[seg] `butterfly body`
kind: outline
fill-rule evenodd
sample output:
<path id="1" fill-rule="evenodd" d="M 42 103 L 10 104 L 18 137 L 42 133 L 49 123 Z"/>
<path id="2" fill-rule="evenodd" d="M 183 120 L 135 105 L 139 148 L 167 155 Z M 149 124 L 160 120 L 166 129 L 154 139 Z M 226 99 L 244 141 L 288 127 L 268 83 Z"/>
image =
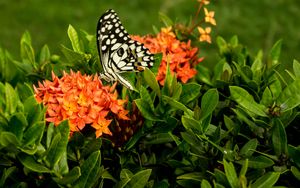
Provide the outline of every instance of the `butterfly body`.
<path id="1" fill-rule="evenodd" d="M 114 10 L 110 9 L 103 14 L 100 18 L 98 22 L 97 31 L 97 45 L 100 58 L 103 69 L 103 73 L 100 73 L 100 78 L 102 78 L 109 82 L 118 81 L 129 89 L 133 90 L 133 86 L 124 78 L 119 74 L 123 72 L 134 71 L 142 71 L 146 67 L 152 67 L 154 58 L 148 49 L 142 44 L 136 41 L 132 40 L 127 32 L 122 25 L 119 18 Z"/>

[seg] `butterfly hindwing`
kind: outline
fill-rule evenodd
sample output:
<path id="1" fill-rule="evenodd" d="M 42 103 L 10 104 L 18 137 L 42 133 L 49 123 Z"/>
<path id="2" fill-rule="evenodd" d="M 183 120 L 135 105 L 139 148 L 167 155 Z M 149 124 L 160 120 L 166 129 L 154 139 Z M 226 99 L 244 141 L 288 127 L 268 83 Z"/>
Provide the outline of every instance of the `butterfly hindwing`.
<path id="1" fill-rule="evenodd" d="M 129 83 L 125 83 L 127 81 L 118 74 L 122 72 L 133 71 L 140 71 L 144 69 L 144 67 L 153 67 L 153 56 L 146 47 L 142 44 L 136 41 L 132 40 L 127 32 L 122 25 L 119 18 L 114 10 L 111 9 L 107 11 L 100 17 L 97 28 L 97 42 L 98 50 L 100 57 L 104 73 L 99 75 L 108 81 L 119 81 L 128 88 L 132 88 Z"/>

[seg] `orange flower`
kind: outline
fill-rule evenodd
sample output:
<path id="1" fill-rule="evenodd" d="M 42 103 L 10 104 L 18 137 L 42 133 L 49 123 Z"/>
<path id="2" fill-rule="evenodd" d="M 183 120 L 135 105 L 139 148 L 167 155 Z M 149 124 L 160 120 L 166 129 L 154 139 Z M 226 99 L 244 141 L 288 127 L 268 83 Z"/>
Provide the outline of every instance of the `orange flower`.
<path id="1" fill-rule="evenodd" d="M 79 72 L 75 73 L 71 71 L 70 74 L 64 72 L 63 77 L 59 79 L 53 72 L 52 75 L 52 82 L 47 80 L 38 84 L 38 88 L 34 86 L 35 97 L 38 102 L 42 103 L 47 107 L 46 116 L 46 122 L 53 122 L 56 126 L 63 120 L 68 119 L 71 133 L 82 130 L 87 125 L 91 125 L 95 130 L 96 138 L 104 134 L 112 135 L 109 128 L 114 116 L 119 119 L 128 120 L 127 116 L 128 112 L 122 105 L 127 101 L 118 99 L 118 95 L 115 89 L 115 85 L 111 87 L 107 86 L 103 86 L 101 80 L 99 80 L 97 75 L 93 76 L 89 76 L 83 75 Z"/>
<path id="2" fill-rule="evenodd" d="M 211 43 L 211 39 L 210 35 L 211 29 L 210 27 L 207 27 L 204 29 L 200 27 L 198 27 L 198 30 L 200 34 L 199 42 L 200 40 L 200 42 L 205 41 L 209 43 Z"/>
<path id="3" fill-rule="evenodd" d="M 215 12 L 213 11 L 209 11 L 205 8 L 204 7 L 205 17 L 205 22 L 210 23 L 213 25 L 216 25 L 216 19 L 215 21 L 214 16 Z"/>
<path id="4" fill-rule="evenodd" d="M 150 51 L 152 53 L 162 53 L 163 57 L 162 56 L 162 61 L 160 65 L 156 79 L 158 80 L 161 85 L 163 85 L 165 80 L 166 72 L 167 62 L 169 62 L 169 66 L 172 73 L 176 73 L 177 79 L 184 83 L 185 83 L 190 79 L 196 74 L 196 70 L 194 68 L 202 59 L 197 58 L 198 48 L 191 46 L 191 41 L 185 42 L 179 41 L 176 37 L 173 31 L 172 33 L 171 26 L 167 28 L 162 28 L 160 33 L 155 36 L 146 36 L 142 37 L 138 36 L 132 36 L 133 39 L 144 44 Z"/>

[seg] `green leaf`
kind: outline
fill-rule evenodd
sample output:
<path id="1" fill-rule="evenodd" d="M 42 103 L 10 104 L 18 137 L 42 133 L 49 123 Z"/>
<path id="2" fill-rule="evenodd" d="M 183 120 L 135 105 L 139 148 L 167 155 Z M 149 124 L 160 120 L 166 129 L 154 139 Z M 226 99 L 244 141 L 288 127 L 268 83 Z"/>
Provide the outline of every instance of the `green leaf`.
<path id="1" fill-rule="evenodd" d="M 203 173 L 199 172 L 190 172 L 192 173 L 187 173 L 179 176 L 175 179 L 180 180 L 190 180 L 199 181 L 199 182 L 205 177 Z"/>
<path id="2" fill-rule="evenodd" d="M 183 125 L 186 129 L 190 129 L 199 130 L 197 131 L 202 132 L 201 124 L 200 121 L 195 120 L 195 119 L 185 115 L 183 116 L 182 116 L 181 120 Z"/>
<path id="3" fill-rule="evenodd" d="M 297 178 L 300 182 L 300 173 L 299 169 L 298 169 L 294 166 L 292 166 L 291 169 L 291 171 L 295 178 Z"/>
<path id="4" fill-rule="evenodd" d="M 201 188 L 212 188 L 210 184 L 206 179 L 202 179 L 201 184 Z"/>
<path id="5" fill-rule="evenodd" d="M 146 145 L 161 144 L 172 142 L 174 141 L 173 137 L 168 133 L 155 133 L 157 134 L 153 134 L 146 138 L 148 139 L 144 141 L 145 146 Z"/>
<path id="6" fill-rule="evenodd" d="M 163 22 L 166 27 L 172 26 L 173 24 L 173 22 L 168 16 L 161 12 L 159 12 L 159 17 L 162 22 Z"/>
<path id="7" fill-rule="evenodd" d="M 300 154 L 300 148 L 290 145 L 288 145 L 288 149 L 289 157 L 294 161 L 298 168 L 300 168 L 300 156 L 299 158 Z"/>
<path id="8" fill-rule="evenodd" d="M 251 188 L 269 188 L 273 187 L 273 186 L 278 180 L 280 176 L 280 173 L 278 172 L 269 172 L 267 173 L 261 177 L 256 180 L 251 186 Z"/>
<path id="9" fill-rule="evenodd" d="M 161 95 L 160 88 L 157 81 L 155 76 L 153 72 L 150 69 L 146 68 L 145 69 L 143 72 L 143 76 L 146 82 L 150 87 L 157 95 L 158 96 L 160 97 Z"/>
<path id="10" fill-rule="evenodd" d="M 5 110 L 8 114 L 12 114 L 17 111 L 16 110 L 18 102 L 19 101 L 18 96 L 14 89 L 10 84 L 6 83 L 5 84 L 5 94 L 6 108 Z"/>
<path id="11" fill-rule="evenodd" d="M 41 140 L 44 132 L 45 126 L 45 121 L 40 121 L 38 122 L 37 122 L 28 128 L 24 134 L 23 141 L 23 146 L 28 146 L 35 143 L 35 144 L 39 145 L 38 144 Z"/>
<path id="12" fill-rule="evenodd" d="M 5 182 L 8 177 L 15 171 L 16 171 L 17 168 L 14 166 L 12 167 L 7 168 L 9 169 L 4 168 L 2 175 L 2 177 L 0 179 L 0 187 L 4 187 Z"/>
<path id="13" fill-rule="evenodd" d="M 19 140 L 17 139 L 16 135 L 10 132 L 7 132 L 4 131 L 0 132 L 0 145 L 4 146 L 5 147 L 6 147 L 10 145 L 19 146 L 20 144 Z"/>
<path id="14" fill-rule="evenodd" d="M 245 157 L 251 157 L 254 152 L 255 151 L 258 144 L 258 143 L 257 139 L 252 139 L 250 140 L 242 147 L 240 151 L 240 155 L 244 156 Z"/>
<path id="15" fill-rule="evenodd" d="M 140 94 L 141 98 L 144 102 L 148 103 L 148 107 L 150 107 L 151 111 L 155 112 L 153 111 L 155 110 L 154 108 L 153 101 L 149 93 L 149 92 L 145 87 L 141 86 L 140 89 Z"/>
<path id="16" fill-rule="evenodd" d="M 20 48 L 21 52 L 21 57 L 22 59 L 26 59 L 29 60 L 29 61 L 33 66 L 35 62 L 35 56 L 34 51 L 31 44 L 31 39 L 30 35 L 28 31 L 26 31 L 22 36 L 20 43 L 21 49 Z"/>
<path id="17" fill-rule="evenodd" d="M 283 125 L 281 121 L 282 120 L 275 118 L 277 119 L 273 119 L 274 125 L 273 124 L 272 137 L 272 142 L 274 150 L 276 155 L 279 156 L 282 154 L 288 155 L 287 154 L 287 137 L 284 126 Z"/>
<path id="18" fill-rule="evenodd" d="M 266 87 L 263 93 L 260 103 L 261 104 L 265 106 L 269 106 L 273 104 L 273 100 L 271 90 L 267 87 Z"/>
<path id="19" fill-rule="evenodd" d="M 279 63 L 280 54 L 281 52 L 282 40 L 278 40 L 273 46 L 271 49 L 269 56 L 269 62 L 271 66 L 268 67 L 271 67 Z"/>
<path id="20" fill-rule="evenodd" d="M 295 80 L 290 84 L 286 87 L 284 89 L 280 94 L 277 100 L 277 104 L 280 104 L 282 113 L 283 112 L 285 112 L 298 106 L 299 106 L 300 102 L 300 79 L 298 78 Z"/>
<path id="21" fill-rule="evenodd" d="M 223 163 L 226 176 L 229 183 L 232 188 L 238 188 L 239 186 L 239 180 L 236 173 L 234 166 L 231 162 L 228 163 L 227 161 L 223 159 Z"/>
<path id="22" fill-rule="evenodd" d="M 182 92 L 180 98 L 180 102 L 182 102 L 184 104 L 188 104 L 190 102 L 195 100 L 200 94 L 201 85 L 200 85 L 196 83 L 186 83 L 188 84 L 183 84 L 182 88 Z"/>
<path id="23" fill-rule="evenodd" d="M 50 169 L 39 163 L 37 163 L 33 157 L 33 156 L 28 155 L 23 153 L 20 153 L 18 156 L 18 158 L 23 165 L 30 170 L 35 172 L 42 173 L 52 173 L 52 171 Z"/>
<path id="24" fill-rule="evenodd" d="M 58 177 L 53 177 L 54 181 L 61 185 L 64 185 L 71 184 L 78 179 L 81 175 L 80 167 L 77 166 L 73 168 L 69 173 L 64 176 L 60 178 Z"/>
<path id="25" fill-rule="evenodd" d="M 48 61 L 49 61 L 51 56 L 50 53 L 49 47 L 46 45 L 44 45 L 41 50 L 40 54 L 39 55 L 39 63 L 44 64 Z"/>
<path id="26" fill-rule="evenodd" d="M 68 36 L 71 42 L 73 50 L 76 52 L 81 53 L 81 50 L 79 40 L 78 34 L 77 32 L 72 25 L 69 25 L 68 30 Z"/>
<path id="27" fill-rule="evenodd" d="M 145 118 L 152 121 L 163 121 L 156 116 L 156 115 L 151 109 L 148 105 L 148 104 L 145 100 L 141 99 L 138 99 L 134 100 L 138 108 L 142 114 L 144 118 Z"/>
<path id="28" fill-rule="evenodd" d="M 249 160 L 248 165 L 249 168 L 262 169 L 269 167 L 274 165 L 274 164 L 273 160 L 270 159 L 264 156 L 261 155 L 257 157 L 252 157 L 247 160 Z M 242 165 L 245 161 L 246 160 L 242 160 L 238 161 L 235 161 L 238 163 Z"/>
<path id="29" fill-rule="evenodd" d="M 183 104 L 170 97 L 163 95 L 162 97 L 163 101 L 167 103 L 173 107 L 179 110 L 181 110 L 185 112 L 187 114 L 191 116 L 193 115 L 193 111 L 192 111 L 189 109 Z"/>
<path id="30" fill-rule="evenodd" d="M 23 137 L 23 132 L 27 126 L 28 125 L 25 117 L 23 113 L 16 113 L 14 114 L 10 117 L 9 124 L 10 131 L 15 134 L 18 140 L 21 141 Z"/>
<path id="31" fill-rule="evenodd" d="M 300 63 L 296 60 L 294 60 L 293 63 L 293 70 L 296 77 L 296 78 L 300 78 Z"/>
<path id="32" fill-rule="evenodd" d="M 245 109 L 259 116 L 267 117 L 266 111 L 267 111 L 266 107 L 260 104 L 256 103 L 251 95 L 244 89 L 240 87 L 236 86 L 230 86 L 230 90 L 231 96 L 237 103 Z"/>
<path id="33" fill-rule="evenodd" d="M 75 66 L 72 64 L 78 64 L 79 62 L 83 62 L 85 61 L 84 54 L 80 54 L 79 52 L 76 52 L 68 48 L 63 45 L 61 45 L 61 50 L 66 58 L 70 64 L 70 66 Z"/>
<path id="34" fill-rule="evenodd" d="M 28 122 L 29 126 L 31 124 L 33 124 L 39 121 L 42 121 L 45 115 L 45 110 L 47 109 L 42 109 L 41 105 L 37 103 L 37 102 L 34 96 L 33 95 L 29 97 L 24 101 L 24 111 L 27 115 L 26 118 Z"/>
<path id="35" fill-rule="evenodd" d="M 138 188 L 145 187 L 145 185 L 146 185 L 151 174 L 152 169 L 145 169 L 147 170 L 142 170 L 132 176 L 130 181 L 127 183 L 126 187 L 131 188 Z"/>
<path id="36" fill-rule="evenodd" d="M 280 81 L 278 76 L 274 75 L 270 78 L 270 83 L 272 83 L 268 86 L 272 94 L 273 100 L 276 100 L 281 93 L 282 92 L 282 88 L 281 81 Z"/>
<path id="37" fill-rule="evenodd" d="M 219 95 L 217 89 L 209 89 L 203 96 L 201 102 L 201 106 L 202 114 L 200 120 L 204 120 L 206 118 L 210 115 L 211 115 L 214 110 L 218 104 L 219 100 Z"/>
<path id="38" fill-rule="evenodd" d="M 91 182 L 87 182 L 89 178 L 89 176 L 91 176 L 94 174 L 90 174 L 93 172 L 94 168 L 100 168 L 100 166 L 96 166 L 97 162 L 101 157 L 100 154 L 100 150 L 93 152 L 83 163 L 80 168 L 81 170 L 81 175 L 78 180 L 74 183 L 74 187 L 76 188 L 87 187 L 85 186 Z"/>
<path id="39" fill-rule="evenodd" d="M 49 147 L 46 159 L 50 164 L 51 167 L 53 168 L 58 162 L 64 153 L 65 152 L 66 152 L 68 140 L 69 132 L 69 128 L 68 121 L 64 121 L 60 123 L 56 128 L 57 133 L 54 136 Z"/>
<path id="40" fill-rule="evenodd" d="M 252 65 L 251 64 L 251 69 L 253 73 L 253 79 L 258 82 L 262 79 L 261 78 L 264 66 L 263 61 L 262 63 L 263 54 L 262 50 L 260 50 L 255 58 L 255 59 Z"/>

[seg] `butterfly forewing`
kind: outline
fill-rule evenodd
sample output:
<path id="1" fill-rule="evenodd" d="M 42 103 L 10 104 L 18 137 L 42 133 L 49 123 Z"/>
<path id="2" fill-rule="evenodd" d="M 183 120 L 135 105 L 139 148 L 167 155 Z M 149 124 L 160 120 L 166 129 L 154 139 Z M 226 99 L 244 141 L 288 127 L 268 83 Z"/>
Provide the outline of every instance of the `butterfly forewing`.
<path id="1" fill-rule="evenodd" d="M 99 20 L 97 28 L 97 44 L 100 57 L 104 73 L 100 75 L 108 81 L 113 81 L 118 80 L 124 85 L 131 88 L 133 86 L 129 86 L 125 79 L 121 77 L 118 73 L 129 71 L 140 71 L 144 69 L 144 67 L 149 67 L 153 66 L 153 54 L 150 53 L 148 49 L 144 47 L 144 45 L 138 42 L 131 39 L 127 32 L 122 25 L 119 18 L 114 10 L 110 9 L 103 14 Z"/>

